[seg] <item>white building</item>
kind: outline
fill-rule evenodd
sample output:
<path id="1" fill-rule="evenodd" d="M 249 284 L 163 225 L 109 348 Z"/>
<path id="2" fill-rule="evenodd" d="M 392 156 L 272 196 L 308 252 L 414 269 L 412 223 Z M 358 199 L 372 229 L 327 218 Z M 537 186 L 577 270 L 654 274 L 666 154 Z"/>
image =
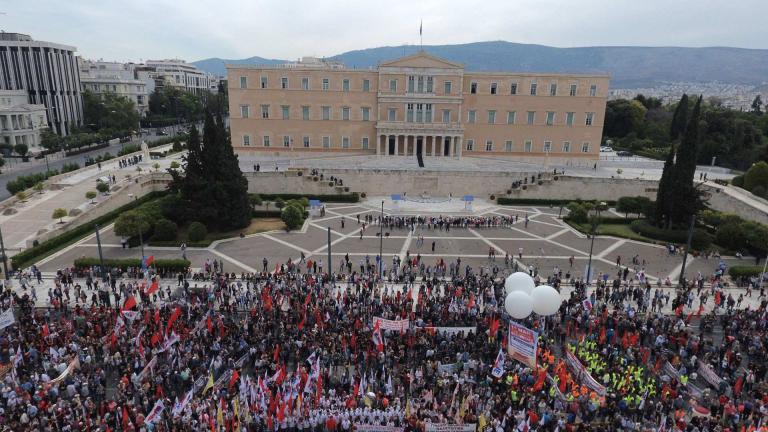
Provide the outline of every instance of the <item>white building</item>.
<path id="1" fill-rule="evenodd" d="M 16 33 L 0 33 L 0 90 L 23 90 L 27 92 L 30 104 L 41 104 L 46 107 L 49 126 L 53 131 L 62 135 L 67 135 L 73 127 L 82 125 L 83 115 L 81 89 L 75 51 L 76 47 L 34 40 L 28 35 Z"/>
<path id="2" fill-rule="evenodd" d="M 79 59 L 79 67 L 80 79 L 83 91 L 88 90 L 95 94 L 100 95 L 110 93 L 127 98 L 134 102 L 138 112 L 143 117 L 148 111 L 149 92 L 148 83 L 151 82 L 151 87 L 154 91 L 154 80 L 149 77 L 150 72 L 141 70 L 132 63 L 127 64 L 114 62 L 94 61 Z"/>
<path id="3" fill-rule="evenodd" d="M 42 130 L 48 127 L 48 123 L 45 106 L 40 104 L 30 104 L 27 91 L 23 90 L 0 90 L 0 142 L 11 145 L 24 144 L 28 146 L 30 153 L 37 153 L 41 151 L 40 142 L 40 137 Z"/>
<path id="4" fill-rule="evenodd" d="M 183 60 L 175 59 L 169 59 L 167 60 L 148 60 L 145 65 L 155 70 L 156 85 L 159 87 L 166 85 L 182 89 L 200 96 L 204 96 L 208 92 L 212 90 L 212 86 L 218 86 L 218 79 L 214 76 L 197 68 L 196 66 L 187 63 Z"/>

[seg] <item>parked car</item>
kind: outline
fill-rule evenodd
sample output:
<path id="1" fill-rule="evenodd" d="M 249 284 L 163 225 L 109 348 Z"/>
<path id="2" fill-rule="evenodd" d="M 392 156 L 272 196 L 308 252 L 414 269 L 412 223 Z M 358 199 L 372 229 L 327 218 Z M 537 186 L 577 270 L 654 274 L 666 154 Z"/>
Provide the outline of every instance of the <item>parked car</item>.
<path id="1" fill-rule="evenodd" d="M 612 147 L 608 146 L 601 146 L 600 148 L 600 152 L 611 152 L 613 151 Z"/>
<path id="2" fill-rule="evenodd" d="M 158 136 L 167 136 L 168 134 L 168 132 L 164 129 L 159 129 L 157 133 Z"/>
<path id="3" fill-rule="evenodd" d="M 618 156 L 623 157 L 630 157 L 634 156 L 633 153 L 632 153 L 628 151 L 618 151 L 617 154 Z"/>

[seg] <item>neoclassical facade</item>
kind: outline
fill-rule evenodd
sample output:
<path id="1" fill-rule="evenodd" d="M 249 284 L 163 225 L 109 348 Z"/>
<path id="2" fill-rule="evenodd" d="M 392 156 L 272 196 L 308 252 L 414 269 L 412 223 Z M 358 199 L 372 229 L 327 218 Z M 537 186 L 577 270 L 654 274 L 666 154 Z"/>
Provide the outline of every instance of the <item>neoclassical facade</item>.
<path id="1" fill-rule="evenodd" d="M 461 65 L 421 52 L 416 54 L 380 64 L 376 70 L 347 69 L 338 64 L 315 60 L 277 66 L 262 67 L 233 65 L 227 67 L 233 148 L 240 154 L 263 152 L 280 155 L 296 152 L 312 152 L 398 156 L 446 157 L 477 156 L 504 157 L 532 161 L 542 157 L 598 159 L 609 81 L 608 75 L 576 75 L 466 71 Z"/>

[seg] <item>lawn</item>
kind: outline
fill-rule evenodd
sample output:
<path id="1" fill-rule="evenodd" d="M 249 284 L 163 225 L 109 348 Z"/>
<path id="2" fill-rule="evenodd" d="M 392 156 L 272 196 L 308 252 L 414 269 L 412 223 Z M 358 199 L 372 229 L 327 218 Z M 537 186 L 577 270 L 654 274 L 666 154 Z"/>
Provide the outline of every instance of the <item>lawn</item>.
<path id="1" fill-rule="evenodd" d="M 237 237 L 241 234 L 248 235 L 275 230 L 285 230 L 285 223 L 280 218 L 253 218 L 249 226 L 242 229 L 222 232 L 209 232 L 205 239 L 199 242 L 192 242 L 188 241 L 188 225 L 181 226 L 178 231 L 176 239 L 169 241 L 148 241 L 149 245 L 154 246 L 179 246 L 184 242 L 190 247 L 208 247 L 213 241 Z"/>
<path id="2" fill-rule="evenodd" d="M 597 228 L 597 235 L 613 236 L 655 244 L 659 244 L 660 242 L 641 235 L 633 231 L 629 224 L 600 224 Z M 570 225 L 584 234 L 591 234 L 591 226 L 588 224 L 577 224 L 569 221 L 565 221 Z"/>

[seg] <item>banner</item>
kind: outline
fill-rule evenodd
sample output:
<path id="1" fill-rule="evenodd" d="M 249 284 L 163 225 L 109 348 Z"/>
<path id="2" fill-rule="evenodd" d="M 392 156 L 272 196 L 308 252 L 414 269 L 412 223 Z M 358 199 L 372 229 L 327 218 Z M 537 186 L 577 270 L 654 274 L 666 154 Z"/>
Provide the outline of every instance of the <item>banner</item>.
<path id="1" fill-rule="evenodd" d="M 470 333 L 476 333 L 476 327 L 422 327 L 423 330 L 425 330 L 443 334 L 451 336 L 456 334 L 463 333 L 466 335 Z"/>
<path id="2" fill-rule="evenodd" d="M 440 363 L 438 365 L 438 373 L 442 375 L 450 375 L 454 373 L 459 370 L 461 363 L 444 364 Z"/>
<path id="3" fill-rule="evenodd" d="M 595 380 L 586 369 L 575 355 L 570 350 L 566 350 L 566 362 L 573 371 L 576 378 L 589 388 L 595 391 L 598 395 L 603 396 L 607 393 L 605 387 Z"/>
<path id="4" fill-rule="evenodd" d="M 0 330 L 1 330 L 14 324 L 15 324 L 15 320 L 12 308 L 10 308 L 0 314 Z"/>
<path id="5" fill-rule="evenodd" d="M 162 401 L 162 399 L 158 399 L 151 411 L 147 415 L 144 420 L 145 424 L 152 424 L 160 419 L 161 414 L 165 407 Z"/>
<path id="6" fill-rule="evenodd" d="M 176 402 L 172 410 L 172 415 L 175 417 L 182 413 L 187 404 L 191 401 L 195 389 L 190 389 L 185 395 L 181 402 Z"/>
<path id="7" fill-rule="evenodd" d="M 680 382 L 679 372 L 667 360 L 663 366 L 664 372 L 671 377 Z M 689 392 L 691 396 L 699 400 L 703 397 L 703 391 L 694 385 L 690 382 L 686 383 L 686 387 Z"/>
<path id="8" fill-rule="evenodd" d="M 409 329 L 410 325 L 410 321 L 406 319 L 402 320 L 392 320 L 386 319 L 379 317 L 374 317 L 373 322 L 374 328 L 378 321 L 382 330 L 390 330 L 400 332 L 404 332 Z"/>
<path id="9" fill-rule="evenodd" d="M 476 432 L 476 424 L 455 424 L 433 423 L 425 423 L 425 431 L 428 432 Z"/>
<path id="10" fill-rule="evenodd" d="M 158 349 L 155 350 L 154 353 L 157 354 L 164 352 L 167 350 L 174 344 L 180 340 L 179 336 L 175 333 L 172 333 L 171 337 L 166 339 L 162 346 Z"/>
<path id="11" fill-rule="evenodd" d="M 508 354 L 514 359 L 534 368 L 536 367 L 536 357 L 538 340 L 538 336 L 536 332 L 521 325 L 515 322 L 509 322 Z"/>
<path id="12" fill-rule="evenodd" d="M 720 386 L 724 381 L 718 376 L 716 374 L 709 365 L 699 360 L 698 363 L 698 372 L 701 377 L 708 383 L 719 390 Z"/>
<path id="13" fill-rule="evenodd" d="M 389 426 L 385 426 L 362 424 L 354 424 L 354 430 L 358 432 L 403 432 L 405 428 L 403 427 Z"/>
<path id="14" fill-rule="evenodd" d="M 504 372 L 504 365 L 505 357 L 502 349 L 500 349 L 496 359 L 493 366 L 491 374 L 497 378 L 501 378 Z"/>
<path id="15" fill-rule="evenodd" d="M 75 356 L 75 357 L 61 374 L 61 375 L 56 378 L 49 381 L 44 384 L 52 385 L 62 381 L 71 373 L 74 369 L 79 368 L 80 364 L 79 361 L 79 357 Z"/>
<path id="16" fill-rule="evenodd" d="M 138 376 L 138 377 L 140 381 L 144 379 L 151 369 L 152 371 L 157 363 L 157 358 L 158 357 L 154 356 L 153 357 L 146 365 L 142 370 Z"/>

